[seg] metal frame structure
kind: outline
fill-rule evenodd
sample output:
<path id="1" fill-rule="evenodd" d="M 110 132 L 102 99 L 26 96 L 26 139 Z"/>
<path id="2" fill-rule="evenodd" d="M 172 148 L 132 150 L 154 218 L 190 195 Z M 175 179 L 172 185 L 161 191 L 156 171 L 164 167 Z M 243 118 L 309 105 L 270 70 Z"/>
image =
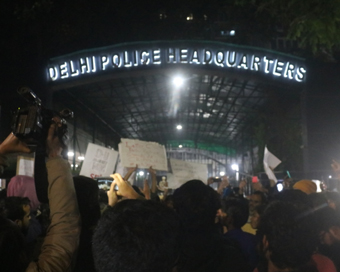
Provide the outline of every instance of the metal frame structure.
<path id="1" fill-rule="evenodd" d="M 211 70 L 204 68 L 187 68 L 180 65 L 171 67 L 162 67 L 151 70 L 128 71 L 106 76 L 101 80 L 87 80 L 80 84 L 71 84 L 52 87 L 54 104 L 66 106 L 74 110 L 77 117 L 77 125 L 86 131 L 92 131 L 94 140 L 101 133 L 105 139 L 101 139 L 106 145 L 115 146 L 119 143 L 120 138 L 136 138 L 148 141 L 154 141 L 168 146 L 179 143 L 185 147 L 205 149 L 231 156 L 241 155 L 250 150 L 254 147 L 253 134 L 253 127 L 256 122 L 259 112 L 265 107 L 271 96 L 280 95 L 299 100 L 303 85 L 291 84 L 273 80 L 264 80 L 262 76 L 249 76 L 232 72 Z M 183 86 L 177 87 L 172 83 L 173 75 L 182 74 L 184 81 Z M 178 124 L 182 124 L 183 130 L 175 129 Z"/>

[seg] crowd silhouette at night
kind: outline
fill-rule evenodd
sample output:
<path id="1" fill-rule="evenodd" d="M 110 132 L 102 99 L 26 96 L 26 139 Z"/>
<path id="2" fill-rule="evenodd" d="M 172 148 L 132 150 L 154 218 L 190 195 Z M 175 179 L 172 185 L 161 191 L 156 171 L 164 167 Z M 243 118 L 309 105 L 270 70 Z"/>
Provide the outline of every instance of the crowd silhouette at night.
<path id="1" fill-rule="evenodd" d="M 46 142 L 46 164 L 48 183 L 48 203 L 40 203 L 36 193 L 34 178 L 23 176 L 14 176 L 5 190 L 1 190 L 0 213 L 0 271 L 44 271 L 153 272 L 242 272 L 310 271 L 329 272 L 340 271 L 340 193 L 323 188 L 323 192 L 317 192 L 317 185 L 311 180 L 296 180 L 286 177 L 282 191 L 278 192 L 275 186 L 262 186 L 260 182 L 252 183 L 251 194 L 245 195 L 245 188 L 250 185 L 243 180 L 233 187 L 225 175 L 219 183 L 217 190 L 211 186 L 214 181 L 211 177 L 206 181 L 191 179 L 175 190 L 168 190 L 166 183 L 161 189 L 157 183 L 157 173 L 151 166 L 148 170 L 151 177 L 151 184 L 146 180 L 142 189 L 129 182 L 129 177 L 138 168 L 130 168 L 124 176 L 120 173 L 112 174 L 113 181 L 109 190 L 99 189 L 97 181 L 83 176 L 72 176 L 70 165 L 61 155 L 63 149 L 57 136 L 58 124 L 54 123 L 50 126 Z M 12 153 L 30 153 L 30 148 L 11 133 L 0 145 L 0 166 L 2 173 L 8 165 L 6 156 Z M 332 166 L 335 174 L 340 176 L 340 163 L 333 161 Z"/>

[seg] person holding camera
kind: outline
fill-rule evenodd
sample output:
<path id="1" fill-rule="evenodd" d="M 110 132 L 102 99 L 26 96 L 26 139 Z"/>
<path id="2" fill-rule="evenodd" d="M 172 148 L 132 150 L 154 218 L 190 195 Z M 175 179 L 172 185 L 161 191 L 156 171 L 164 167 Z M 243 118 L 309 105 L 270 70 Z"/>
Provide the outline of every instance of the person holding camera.
<path id="1" fill-rule="evenodd" d="M 16 226 L 4 218 L 0 218 L 0 263 L 1 271 L 51 271 L 55 272 L 62 271 L 72 271 L 72 267 L 79 240 L 80 230 L 80 218 L 74 186 L 70 167 L 68 162 L 62 158 L 61 154 L 62 150 L 62 145 L 57 135 L 58 128 L 60 125 L 55 117 L 53 122 L 49 128 L 46 143 L 46 165 L 48 177 L 48 196 L 50 208 L 50 218 L 51 222 L 49 226 L 37 260 L 29 262 L 25 253 L 25 246 L 22 234 L 18 230 Z M 6 158 L 7 154 L 20 152 L 29 153 L 31 150 L 25 143 L 21 141 L 12 133 L 0 144 L 0 174 L 7 165 Z"/>

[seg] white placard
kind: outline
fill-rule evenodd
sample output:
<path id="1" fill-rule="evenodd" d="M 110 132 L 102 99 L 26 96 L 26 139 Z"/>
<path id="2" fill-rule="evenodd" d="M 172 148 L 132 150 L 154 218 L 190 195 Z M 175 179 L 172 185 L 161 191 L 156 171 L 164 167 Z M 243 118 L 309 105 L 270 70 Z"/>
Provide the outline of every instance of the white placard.
<path id="1" fill-rule="evenodd" d="M 138 168 L 149 168 L 151 165 L 155 170 L 168 171 L 167 161 L 165 148 L 164 146 L 154 142 L 149 142 L 131 139 L 121 139 L 121 143 L 119 145 L 119 151 L 121 162 L 124 167 L 135 167 L 137 163 Z"/>
<path id="2" fill-rule="evenodd" d="M 179 187 L 186 182 L 193 179 L 197 179 L 203 181 L 205 184 L 207 180 L 208 169 L 206 164 L 203 164 L 185 161 L 180 160 L 170 159 L 170 162 L 173 174 L 173 179 L 171 179 L 170 184 L 168 180 L 169 186 L 170 187 L 174 189 Z"/>
<path id="3" fill-rule="evenodd" d="M 264 155 L 264 161 L 263 159 L 264 169 L 267 175 L 270 180 L 274 180 L 276 184 L 277 183 L 277 179 L 273 171 L 275 167 L 281 163 L 281 162 L 278 158 L 269 151 L 265 145 Z"/>
<path id="4" fill-rule="evenodd" d="M 117 160 L 119 154 L 117 151 L 100 146 L 95 144 L 89 143 L 87 149 L 82 167 L 80 173 L 80 175 L 86 176 L 91 178 L 100 177 L 107 177 L 113 173 Z"/>
<path id="5" fill-rule="evenodd" d="M 27 176 L 34 177 L 34 158 L 32 157 L 18 156 L 17 159 L 17 164 L 16 175 L 22 175 Z"/>
<path id="6" fill-rule="evenodd" d="M 280 160 L 268 150 L 266 146 L 265 145 L 264 156 L 264 162 L 266 162 L 269 167 L 273 170 L 281 163 L 281 160 Z"/>

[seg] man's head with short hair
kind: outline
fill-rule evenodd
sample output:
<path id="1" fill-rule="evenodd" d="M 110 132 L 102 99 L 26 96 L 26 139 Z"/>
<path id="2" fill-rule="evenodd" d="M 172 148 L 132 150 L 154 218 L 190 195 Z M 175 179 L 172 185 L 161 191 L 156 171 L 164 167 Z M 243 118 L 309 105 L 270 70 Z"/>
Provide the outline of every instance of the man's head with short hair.
<path id="1" fill-rule="evenodd" d="M 18 197 L 6 197 L 0 201 L 0 263 L 1 271 L 24 271 L 29 262 L 25 250 L 25 239 L 23 234 L 25 234 L 28 228 L 30 220 L 30 202 L 28 198 Z"/>
<path id="2" fill-rule="evenodd" d="M 19 226 L 21 230 L 25 232 L 28 229 L 31 217 L 30 214 L 30 200 L 26 197 L 7 197 L 0 202 L 0 212 L 3 217 L 8 219 L 12 221 Z"/>
<path id="3" fill-rule="evenodd" d="M 267 197 L 265 193 L 260 191 L 256 191 L 250 196 L 249 201 L 249 208 L 251 213 L 253 212 L 256 206 L 262 205 L 266 204 L 267 200 Z"/>
<path id="4" fill-rule="evenodd" d="M 215 220 L 217 212 L 221 207 L 220 198 L 218 194 L 214 189 L 209 186 L 205 185 L 202 181 L 198 180 L 190 180 L 174 191 L 173 200 L 174 208 L 178 214 L 182 223 L 186 229 L 191 228 L 200 229 L 204 229 L 215 226 Z"/>
<path id="5" fill-rule="evenodd" d="M 305 193 L 299 190 L 293 190 L 289 189 L 291 190 L 284 190 L 279 193 L 278 193 L 273 196 L 273 200 L 281 201 L 292 204 L 296 207 L 300 209 L 308 209 L 313 207 L 312 201 L 311 200 L 309 196 Z"/>
<path id="6" fill-rule="evenodd" d="M 222 210 L 226 215 L 226 216 L 223 221 L 226 226 L 227 226 L 228 230 L 232 228 L 240 229 L 245 223 L 246 225 L 249 215 L 249 208 L 248 203 L 246 199 L 237 198 L 231 197 L 233 198 L 228 198 L 222 201 Z"/>
<path id="7" fill-rule="evenodd" d="M 262 215 L 266 207 L 266 205 L 259 205 L 261 206 L 256 206 L 252 215 L 250 219 L 250 223 L 252 228 L 256 230 L 259 224 L 261 219 L 261 215 Z"/>
<path id="8" fill-rule="evenodd" d="M 99 193 L 98 183 L 91 178 L 83 176 L 73 176 L 74 185 L 77 197 L 78 206 L 82 219 L 82 229 L 86 229 L 93 228 L 97 223 L 101 216 L 100 212 Z"/>
<path id="9" fill-rule="evenodd" d="M 316 248 L 317 236 L 314 230 L 310 215 L 306 210 L 302 210 L 291 202 L 275 201 L 268 205 L 261 217 L 261 220 L 257 232 L 261 239 L 261 250 L 262 256 L 265 256 L 266 260 L 271 262 L 279 269 L 294 269 L 304 265 L 310 261 L 312 255 Z"/>
<path id="10" fill-rule="evenodd" d="M 327 206 L 322 208 L 315 211 L 315 217 L 316 226 L 319 236 L 320 239 L 320 243 L 329 246 L 336 243 L 340 243 L 340 218 L 337 212 L 333 209 Z"/>
<path id="11" fill-rule="evenodd" d="M 104 213 L 98 224 L 93 237 L 93 252 L 95 263 L 96 271 L 101 272 L 107 271 L 124 272 L 132 272 L 141 271 L 150 272 L 171 271 L 175 265 L 178 258 L 179 250 L 179 232 L 180 223 L 174 211 L 162 204 L 153 201 L 139 200 L 124 200 L 117 203 L 113 208 L 109 207 Z"/>
<path id="12" fill-rule="evenodd" d="M 5 272 L 16 271 L 21 272 L 25 271 L 27 266 L 29 262 L 25 251 L 26 247 L 25 239 L 23 234 L 18 225 L 10 220 L 0 216 L 0 263 L 1 271 Z"/>

